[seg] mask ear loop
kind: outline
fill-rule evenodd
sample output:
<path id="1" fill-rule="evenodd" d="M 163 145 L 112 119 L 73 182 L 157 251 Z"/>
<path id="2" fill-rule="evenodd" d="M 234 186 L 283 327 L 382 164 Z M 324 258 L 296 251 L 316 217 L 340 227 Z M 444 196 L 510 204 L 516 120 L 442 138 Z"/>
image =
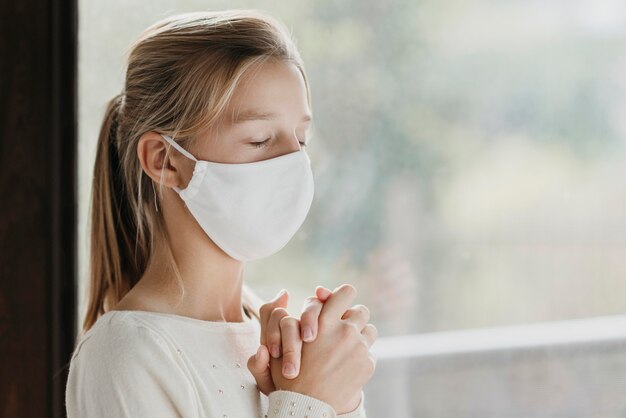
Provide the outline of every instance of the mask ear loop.
<path id="1" fill-rule="evenodd" d="M 167 135 L 161 134 L 162 137 L 169 143 L 178 151 L 186 157 L 194 161 L 194 162 L 198 162 L 198 161 L 193 155 L 183 148 L 175 141 L 169 136 Z M 172 188 L 179 193 L 182 191 L 181 189 L 176 186 Z"/>
<path id="2" fill-rule="evenodd" d="M 169 136 L 161 134 L 161 136 L 177 150 L 185 156 L 190 159 L 196 162 L 198 161 L 195 157 L 186 150 L 180 146 L 180 145 Z"/>
<path id="3" fill-rule="evenodd" d="M 156 212 L 160 212 L 159 211 L 157 200 L 157 194 L 156 189 L 154 185 L 154 181 L 151 180 L 151 182 L 153 190 L 154 202 L 156 210 Z"/>

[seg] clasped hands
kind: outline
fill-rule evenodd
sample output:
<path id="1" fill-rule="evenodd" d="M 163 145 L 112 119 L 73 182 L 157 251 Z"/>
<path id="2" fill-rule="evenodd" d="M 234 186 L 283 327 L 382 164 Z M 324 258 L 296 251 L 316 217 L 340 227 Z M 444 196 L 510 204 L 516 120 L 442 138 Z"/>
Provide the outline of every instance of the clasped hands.
<path id="1" fill-rule="evenodd" d="M 377 361 L 369 350 L 378 335 L 374 325 L 368 323 L 370 316 L 368 308 L 359 304 L 349 307 L 356 296 L 356 290 L 353 286 L 345 284 L 331 291 L 322 287 L 316 287 L 316 294 L 306 299 L 299 319 L 287 313 L 288 294 L 284 289 L 272 300 L 260 307 L 261 336 L 259 349 L 248 361 L 248 367 L 255 379 L 260 391 L 267 395 L 275 390 L 288 390 L 310 396 L 325 402 L 332 406 L 339 415 L 350 412 L 357 408 L 361 400 L 361 388 L 372 377 Z"/>

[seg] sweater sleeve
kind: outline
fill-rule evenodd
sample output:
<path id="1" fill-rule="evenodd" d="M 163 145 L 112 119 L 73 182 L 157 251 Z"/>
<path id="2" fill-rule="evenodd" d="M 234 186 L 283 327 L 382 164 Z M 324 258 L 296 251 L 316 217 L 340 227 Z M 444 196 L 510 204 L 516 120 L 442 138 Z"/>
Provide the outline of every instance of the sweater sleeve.
<path id="1" fill-rule="evenodd" d="M 199 417 L 199 408 L 194 389 L 181 361 L 166 345 L 160 336 L 149 328 L 133 324 L 111 327 L 107 332 L 90 336 L 77 347 L 72 357 L 66 391 L 66 405 L 68 418 L 87 417 L 93 418 L 102 417 Z"/>
<path id="2" fill-rule="evenodd" d="M 269 394 L 269 401 L 267 417 L 287 418 L 365 418 L 366 416 L 364 405 L 364 393 L 361 391 L 361 400 L 357 408 L 353 411 L 346 414 L 337 415 L 334 409 L 328 404 L 315 398 L 296 392 L 282 390 L 278 390 Z"/>

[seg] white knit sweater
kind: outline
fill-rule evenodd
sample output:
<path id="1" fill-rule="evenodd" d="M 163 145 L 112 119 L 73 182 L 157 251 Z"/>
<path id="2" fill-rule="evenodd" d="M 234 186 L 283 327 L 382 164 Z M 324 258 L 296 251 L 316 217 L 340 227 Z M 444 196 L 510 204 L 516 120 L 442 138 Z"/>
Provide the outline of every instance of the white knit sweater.
<path id="1" fill-rule="evenodd" d="M 100 317 L 90 330 L 80 339 L 72 355 L 66 392 L 66 405 L 68 417 L 144 418 L 169 417 L 200 418 L 250 418 L 259 417 L 342 418 L 365 417 L 363 398 L 358 408 L 349 414 L 339 415 L 326 403 L 305 395 L 289 391 L 275 391 L 268 397 L 259 392 L 254 379 L 246 366 L 248 358 L 255 353 L 259 345 L 260 326 L 257 320 L 247 319 L 242 323 L 206 321 L 172 314 L 142 311 L 109 311 Z"/>

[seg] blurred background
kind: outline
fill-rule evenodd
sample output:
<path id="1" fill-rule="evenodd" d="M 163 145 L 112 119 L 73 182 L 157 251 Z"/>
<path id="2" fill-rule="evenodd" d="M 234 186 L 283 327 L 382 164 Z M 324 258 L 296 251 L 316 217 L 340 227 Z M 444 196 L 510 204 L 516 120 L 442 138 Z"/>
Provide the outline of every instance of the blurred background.
<path id="1" fill-rule="evenodd" d="M 88 248 L 87 214 L 96 141 L 106 101 L 123 89 L 125 54 L 132 41 L 150 24 L 173 13 L 228 8 L 263 8 L 282 20 L 291 30 L 301 51 L 311 83 L 315 129 L 309 150 L 316 182 L 315 199 L 307 221 L 289 245 L 277 255 L 247 265 L 246 281 L 262 298 L 270 298 L 284 286 L 291 292 L 291 312 L 298 313 L 303 299 L 319 284 L 332 288 L 347 281 L 359 289 L 358 302 L 367 305 L 380 332 L 378 372 L 366 392 L 369 417 L 626 417 L 626 323 L 620 315 L 626 311 L 626 9 L 623 0 L 540 0 L 300 1 L 95 1 L 79 0 L 78 83 L 79 95 L 78 189 L 79 315 L 83 315 Z"/>

